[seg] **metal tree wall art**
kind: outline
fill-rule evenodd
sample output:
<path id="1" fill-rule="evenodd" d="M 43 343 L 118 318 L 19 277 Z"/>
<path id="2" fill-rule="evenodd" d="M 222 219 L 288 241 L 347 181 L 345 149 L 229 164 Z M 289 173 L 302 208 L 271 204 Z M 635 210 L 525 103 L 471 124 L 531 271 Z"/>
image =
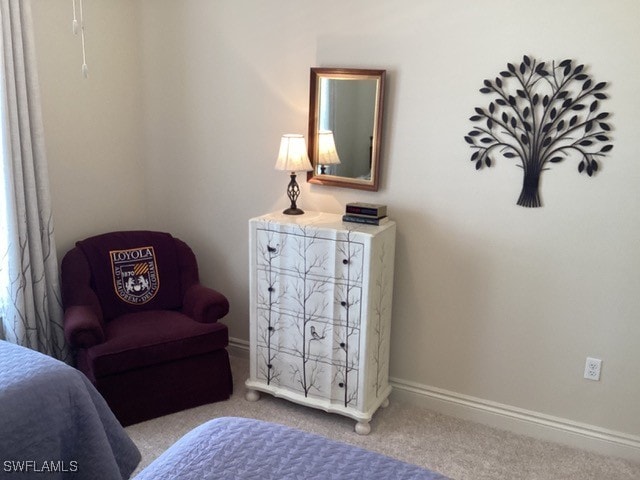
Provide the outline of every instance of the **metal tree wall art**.
<path id="1" fill-rule="evenodd" d="M 611 127 L 607 120 L 610 114 L 606 112 L 599 113 L 600 102 L 608 97 L 603 91 L 608 83 L 604 82 L 595 83 L 585 71 L 585 66 L 568 59 L 558 62 L 540 62 L 525 55 L 520 64 L 508 63 L 506 70 L 500 72 L 494 81 L 485 80 L 480 92 L 495 97 L 486 108 L 475 108 L 475 115 L 469 118 L 476 125 L 464 138 L 474 151 L 471 157 L 477 170 L 494 165 L 500 156 L 517 161 L 517 166 L 523 169 L 523 185 L 517 204 L 524 207 L 541 207 L 539 184 L 541 173 L 553 165 L 573 157 L 578 162 L 577 171 L 591 177 L 599 170 L 601 160 L 613 147 L 609 134 Z"/>

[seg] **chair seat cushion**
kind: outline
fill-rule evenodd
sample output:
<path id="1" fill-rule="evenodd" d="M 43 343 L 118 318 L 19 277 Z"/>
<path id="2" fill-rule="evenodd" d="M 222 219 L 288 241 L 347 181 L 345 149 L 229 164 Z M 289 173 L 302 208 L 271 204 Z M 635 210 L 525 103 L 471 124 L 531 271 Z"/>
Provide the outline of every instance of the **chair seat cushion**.
<path id="1" fill-rule="evenodd" d="M 134 369 L 199 355 L 225 348 L 228 344 L 228 331 L 226 325 L 219 323 L 200 323 L 179 312 L 154 310 L 123 315 L 108 322 L 105 327 L 105 342 L 86 350 L 85 365 L 91 372 L 94 379 Z"/>

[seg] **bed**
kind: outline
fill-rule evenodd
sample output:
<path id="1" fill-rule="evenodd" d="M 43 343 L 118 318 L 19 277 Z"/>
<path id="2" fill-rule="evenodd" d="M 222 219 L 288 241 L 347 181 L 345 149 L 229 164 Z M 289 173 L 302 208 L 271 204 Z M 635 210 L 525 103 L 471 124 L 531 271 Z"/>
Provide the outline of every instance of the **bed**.
<path id="1" fill-rule="evenodd" d="M 175 480 L 250 479 L 262 480 L 299 479 L 352 479 L 383 480 L 396 479 L 447 480 L 443 475 L 390 458 L 374 452 L 288 427 L 258 420 L 244 418 L 224 417 L 209 421 L 188 433 L 137 475 L 134 480 Z"/>
<path id="2" fill-rule="evenodd" d="M 0 471 L 0 475 L 19 472 L 15 478 L 62 479 L 128 479 L 140 460 L 140 452 L 109 409 L 105 401 L 81 372 L 59 361 L 40 353 L 0 340 Z"/>

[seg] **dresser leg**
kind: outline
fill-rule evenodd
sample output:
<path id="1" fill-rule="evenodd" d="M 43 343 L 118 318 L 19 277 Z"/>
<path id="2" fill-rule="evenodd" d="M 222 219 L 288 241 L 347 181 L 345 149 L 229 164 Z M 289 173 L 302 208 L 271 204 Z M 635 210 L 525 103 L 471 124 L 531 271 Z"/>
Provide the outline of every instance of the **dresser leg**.
<path id="1" fill-rule="evenodd" d="M 257 390 L 248 389 L 245 394 L 245 399 L 250 402 L 254 402 L 260 399 L 260 394 Z"/>
<path id="2" fill-rule="evenodd" d="M 381 404 L 382 409 L 383 408 L 387 408 L 388 407 L 390 403 L 388 398 L 386 398 Z"/>
<path id="3" fill-rule="evenodd" d="M 361 421 L 362 422 L 357 422 L 355 426 L 355 432 L 360 435 L 367 435 L 370 433 L 371 429 L 369 422 Z"/>

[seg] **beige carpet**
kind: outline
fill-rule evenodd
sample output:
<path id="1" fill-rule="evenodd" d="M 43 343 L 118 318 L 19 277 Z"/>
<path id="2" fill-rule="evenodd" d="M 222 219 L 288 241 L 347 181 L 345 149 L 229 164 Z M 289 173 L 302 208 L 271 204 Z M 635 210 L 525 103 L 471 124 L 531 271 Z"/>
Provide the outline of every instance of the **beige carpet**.
<path id="1" fill-rule="evenodd" d="M 265 395 L 257 402 L 251 403 L 244 399 L 244 381 L 248 375 L 248 360 L 232 356 L 231 362 L 234 376 L 234 393 L 230 400 L 199 407 L 127 427 L 127 431 L 139 448 L 143 457 L 138 471 L 147 465 L 189 430 L 213 418 L 224 416 L 250 417 L 287 425 L 350 443 L 437 471 L 456 480 L 515 480 L 519 479 L 554 480 L 640 480 L 640 465 L 616 458 L 601 456 L 552 443 L 541 441 L 442 415 L 410 405 L 392 402 L 388 408 L 378 410 L 372 422 L 372 432 L 367 436 L 360 436 L 353 431 L 354 421 L 338 415 L 329 414 Z"/>

